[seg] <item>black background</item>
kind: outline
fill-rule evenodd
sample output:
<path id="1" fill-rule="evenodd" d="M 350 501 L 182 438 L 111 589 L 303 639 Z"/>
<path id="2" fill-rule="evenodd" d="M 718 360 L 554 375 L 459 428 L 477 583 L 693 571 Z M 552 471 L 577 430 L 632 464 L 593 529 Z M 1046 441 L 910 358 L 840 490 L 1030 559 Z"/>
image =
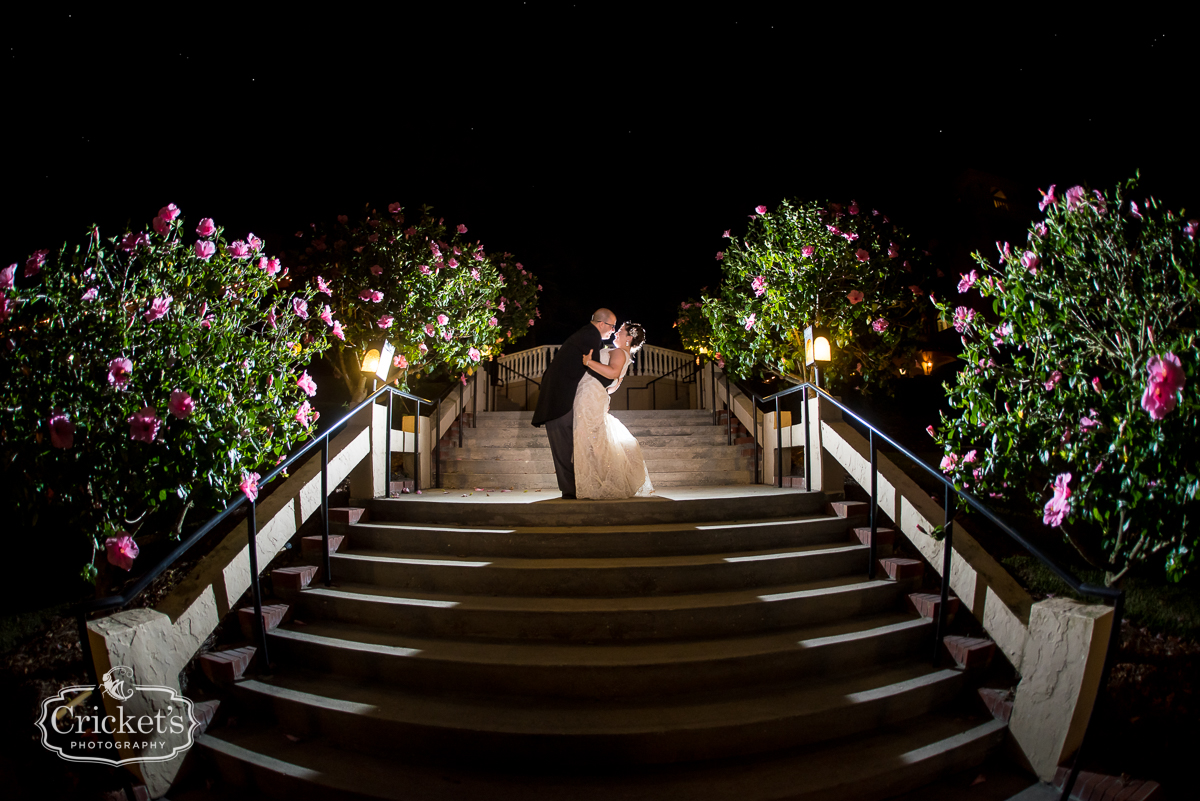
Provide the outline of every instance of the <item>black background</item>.
<path id="1" fill-rule="evenodd" d="M 87 5 L 40 4 L 4 25 L 5 156 L 0 165 L 4 263 L 23 260 L 32 249 L 80 240 L 89 222 L 111 233 L 129 223 L 143 227 L 166 202 L 178 203 L 189 223 L 211 215 L 235 237 L 252 230 L 278 251 L 299 228 L 371 205 L 430 203 L 450 223 L 464 222 L 490 251 L 509 250 L 542 280 L 542 321 L 520 346 L 562 341 L 599 304 L 648 326 L 651 344 L 675 345 L 670 325 L 679 302 L 717 284 L 722 230 L 742 231 L 754 206 L 790 197 L 850 200 L 881 209 L 921 238 L 945 242 L 957 236 L 955 183 L 970 168 L 1018 187 L 1017 205 L 1032 210 L 1040 187 L 1082 183 L 1105 188 L 1141 168 L 1144 187 L 1178 209 L 1196 193 L 1194 16 L 1096 18 L 1093 6 L 1051 13 L 1008 6 L 949 14 L 881 13 L 866 5 L 495 3 L 390 4 L 385 10 L 345 3 L 279 10 L 182 4 L 118 13 Z"/>

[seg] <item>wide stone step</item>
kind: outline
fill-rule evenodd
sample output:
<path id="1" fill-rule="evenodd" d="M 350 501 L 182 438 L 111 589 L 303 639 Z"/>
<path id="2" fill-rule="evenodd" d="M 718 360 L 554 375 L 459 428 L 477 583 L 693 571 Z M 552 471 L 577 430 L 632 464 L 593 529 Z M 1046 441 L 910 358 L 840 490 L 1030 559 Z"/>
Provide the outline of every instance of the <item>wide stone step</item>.
<path id="1" fill-rule="evenodd" d="M 626 428 L 639 440 L 652 437 L 684 438 L 701 442 L 727 442 L 729 433 L 725 427 L 703 426 L 633 425 Z M 483 444 L 506 445 L 527 440 L 534 442 L 548 442 L 544 431 L 530 427 L 520 428 L 485 428 L 465 429 L 462 433 L 464 443 L 469 442 Z M 457 443 L 457 435 L 453 438 Z"/>
<path id="2" fill-rule="evenodd" d="M 458 687 L 486 694 L 599 698 L 682 694 L 844 674 L 875 664 L 889 664 L 907 658 L 932 641 L 933 621 L 894 612 L 814 626 L 726 638 L 667 642 L 566 644 L 547 642 L 487 642 L 418 638 L 375 628 L 309 621 L 306 625 L 289 625 L 271 632 L 271 653 L 277 661 L 342 675 L 383 681 L 398 688 L 435 693 Z"/>
<path id="3" fill-rule="evenodd" d="M 459 490 L 481 488 L 497 491 L 505 489 L 518 490 L 557 490 L 557 479 L 553 473 L 525 473 L 515 474 L 493 473 L 463 473 L 444 471 L 442 477 L 443 489 Z M 658 473 L 651 472 L 651 479 L 655 489 L 707 486 L 730 486 L 751 485 L 755 479 L 753 469 L 748 466 L 743 470 L 732 471 L 726 470 Z"/>
<path id="4" fill-rule="evenodd" d="M 609 526 L 678 523 L 712 524 L 731 521 L 765 520 L 810 515 L 825 511 L 824 493 L 752 485 L 726 488 L 679 489 L 650 498 L 597 501 L 542 498 L 535 492 L 504 494 L 481 503 L 461 500 L 452 493 L 440 496 L 435 489 L 429 495 L 353 500 L 352 505 L 367 508 L 372 521 L 386 521 L 509 527 L 538 526 L 592 526 L 601 521 Z"/>
<path id="5" fill-rule="evenodd" d="M 689 461 L 726 456 L 742 456 L 742 445 L 727 445 L 723 442 L 716 444 L 682 444 L 677 441 L 661 441 L 652 446 L 642 444 L 642 452 L 645 459 L 663 461 L 668 460 Z M 449 448 L 442 454 L 442 466 L 458 461 L 549 461 L 551 457 L 548 446 L 544 448 L 531 447 L 518 448 L 466 445 L 462 448 Z"/>
<path id="6" fill-rule="evenodd" d="M 769 753 L 692 763 L 679 763 L 623 769 L 608 765 L 595 770 L 558 771 L 550 764 L 523 770 L 484 767 L 455 748 L 438 760 L 398 753 L 385 756 L 339 748 L 333 737 L 289 738 L 276 726 L 246 725 L 209 732 L 197 738 L 197 746 L 214 763 L 224 781 L 274 799 L 457 801 L 535 799 L 542 801 L 661 801 L 672 798 L 693 801 L 874 801 L 923 786 L 938 777 L 977 766 L 1003 741 L 1006 725 L 988 716 L 966 716 L 933 712 L 851 737 Z"/>
<path id="7" fill-rule="evenodd" d="M 401 551 L 412 554 L 475 559 L 502 558 L 558 558 L 666 556 L 690 556 L 746 551 L 829 546 L 850 543 L 844 518 L 819 514 L 774 518 L 688 523 L 560 526 L 556 527 L 458 526 L 378 521 L 332 527 L 335 533 L 345 534 L 350 547 L 366 550 Z"/>
<path id="8" fill-rule="evenodd" d="M 529 431 L 505 431 L 476 429 L 463 432 L 463 447 L 508 448 L 521 449 L 525 448 L 548 449 L 549 445 L 545 434 L 533 429 Z M 689 428 L 687 429 L 672 429 L 670 433 L 663 435 L 635 435 L 643 448 L 654 447 L 719 446 L 730 445 L 727 432 L 723 429 Z M 458 436 L 451 436 L 446 450 L 452 450 L 458 446 Z"/>
<path id="9" fill-rule="evenodd" d="M 699 454 L 689 459 L 657 459 L 652 452 L 642 452 L 652 480 L 656 475 L 697 471 L 702 472 L 717 472 L 754 469 L 750 457 L 743 457 L 735 454 L 703 456 Z M 441 467 L 444 474 L 454 473 L 495 474 L 553 473 L 553 463 L 547 451 L 547 458 L 522 460 L 514 459 L 449 459 L 442 462 Z"/>
<path id="10" fill-rule="evenodd" d="M 917 580 L 894 581 L 888 580 L 865 581 L 855 576 L 728 592 L 609 598 L 488 597 L 398 590 L 375 585 L 346 582 L 334 586 L 278 593 L 295 606 L 295 619 L 336 621 L 379 627 L 403 634 L 428 638 L 550 640 L 581 642 L 657 640 L 721 637 L 828 623 L 844 618 L 899 609 L 901 600 L 916 587 Z"/>
<path id="11" fill-rule="evenodd" d="M 653 420 L 691 424 L 695 420 L 712 426 L 713 422 L 712 412 L 705 410 L 674 409 L 676 410 L 617 410 L 609 412 L 624 423 L 631 421 Z M 533 417 L 533 411 L 504 411 L 500 412 L 480 412 L 476 418 L 476 426 L 481 427 L 494 427 L 510 425 L 530 425 Z"/>
<path id="12" fill-rule="evenodd" d="M 331 556 L 331 568 L 338 581 L 374 585 L 401 590 L 440 594 L 543 597 L 602 597 L 645 596 L 756 589 L 858 573 L 865 575 L 869 548 L 857 543 L 851 544 L 717 554 L 644 557 L 576 558 L 527 558 L 451 559 L 380 550 L 342 550 Z"/>
<path id="13" fill-rule="evenodd" d="M 423 753 L 437 760 L 453 750 L 496 764 L 547 762 L 577 766 L 670 763 L 758 753 L 820 742 L 919 716 L 950 700 L 962 685 L 964 672 L 956 669 L 937 669 L 916 661 L 818 680 L 659 699 L 601 700 L 416 693 L 397 689 L 383 683 L 281 667 L 270 677 L 246 679 L 236 685 L 235 696 L 248 706 L 273 715 L 282 729 L 296 735 L 333 737 L 343 748 L 385 755 L 398 752 Z"/>

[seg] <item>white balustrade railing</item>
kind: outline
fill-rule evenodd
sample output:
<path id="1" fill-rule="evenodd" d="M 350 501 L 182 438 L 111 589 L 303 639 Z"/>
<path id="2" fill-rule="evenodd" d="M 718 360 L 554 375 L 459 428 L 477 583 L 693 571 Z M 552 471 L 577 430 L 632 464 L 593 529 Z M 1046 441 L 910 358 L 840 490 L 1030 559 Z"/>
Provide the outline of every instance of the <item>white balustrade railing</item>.
<path id="1" fill-rule="evenodd" d="M 635 357 L 631 372 L 636 375 L 659 376 L 665 375 L 695 360 L 695 356 L 689 353 L 653 346 L 644 346 Z M 497 361 L 516 372 L 535 380 L 541 377 L 559 349 L 559 344 L 538 347 L 500 356 Z M 521 380 L 516 376 L 508 376 L 501 374 L 501 380 Z"/>

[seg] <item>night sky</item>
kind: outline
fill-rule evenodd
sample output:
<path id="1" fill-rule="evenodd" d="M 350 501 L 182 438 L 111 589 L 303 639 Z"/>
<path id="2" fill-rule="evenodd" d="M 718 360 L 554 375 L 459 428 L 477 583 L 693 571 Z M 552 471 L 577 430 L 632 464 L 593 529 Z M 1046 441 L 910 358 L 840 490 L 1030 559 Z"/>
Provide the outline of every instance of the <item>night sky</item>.
<path id="1" fill-rule="evenodd" d="M 1140 168 L 1147 193 L 1197 208 L 1195 16 L 1090 20 L 996 6 L 966 15 L 879 14 L 857 4 L 814 12 L 805 4 L 734 3 L 729 5 L 507 2 L 390 4 L 385 12 L 337 2 L 320 11 L 223 11 L 185 3 L 122 17 L 87 6 L 44 4 L 4 25 L 3 262 L 21 261 L 32 249 L 80 239 L 89 222 L 113 232 L 129 220 L 144 226 L 162 205 L 174 201 L 191 221 L 211 215 L 234 237 L 252 230 L 278 251 L 298 228 L 371 205 L 430 203 L 450 223 L 465 222 L 490 251 L 509 250 L 543 281 L 542 320 L 522 346 L 562 341 L 599 304 L 648 326 L 651 344 L 677 345 L 670 323 L 679 302 L 718 282 L 722 230 L 743 231 L 753 207 L 789 197 L 841 199 L 879 208 L 922 239 L 949 240 L 956 181 L 969 168 L 1010 181 L 1030 209 L 1048 184 L 1108 187 Z"/>

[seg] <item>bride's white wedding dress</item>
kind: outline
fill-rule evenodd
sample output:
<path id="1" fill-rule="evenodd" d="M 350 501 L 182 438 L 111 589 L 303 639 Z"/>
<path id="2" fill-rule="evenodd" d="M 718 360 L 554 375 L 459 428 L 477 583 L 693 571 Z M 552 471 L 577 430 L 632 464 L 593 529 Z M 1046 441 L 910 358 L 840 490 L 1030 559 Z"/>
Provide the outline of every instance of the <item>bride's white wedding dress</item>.
<path id="1" fill-rule="evenodd" d="M 640 445 L 623 424 L 609 413 L 610 397 L 605 387 L 591 375 L 585 373 L 577 387 L 573 410 L 574 467 L 576 482 L 576 497 L 582 499 L 617 499 L 649 496 L 653 490 Z M 612 349 L 600 351 L 599 357 L 602 364 L 608 364 Z M 631 361 L 627 358 L 621 373 L 613 383 L 624 378 Z"/>

